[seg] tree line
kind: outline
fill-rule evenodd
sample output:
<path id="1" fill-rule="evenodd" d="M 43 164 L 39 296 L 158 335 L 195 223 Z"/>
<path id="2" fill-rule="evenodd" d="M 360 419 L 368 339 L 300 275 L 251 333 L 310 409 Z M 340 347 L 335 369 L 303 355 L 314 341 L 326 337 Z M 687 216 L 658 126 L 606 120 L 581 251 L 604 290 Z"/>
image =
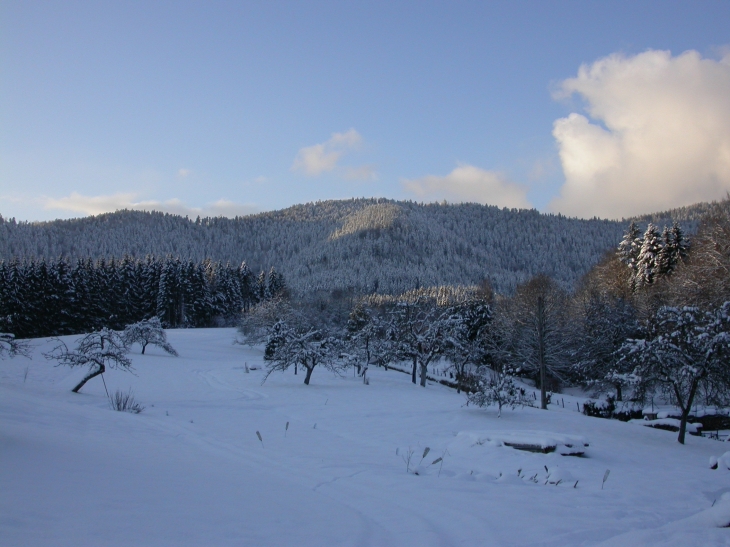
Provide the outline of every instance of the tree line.
<path id="1" fill-rule="evenodd" d="M 11 334 L 18 339 L 91 332 L 104 328 L 120 330 L 133 323 L 157 316 L 166 328 L 222 326 L 236 324 L 242 311 L 262 301 L 280 295 L 287 290 L 283 276 L 272 267 L 268 273 L 263 271 L 256 275 L 250 271 L 245 262 L 238 267 L 206 260 L 196 262 L 169 256 L 164 258 L 149 256 L 142 260 L 129 257 L 105 260 L 80 259 L 73 263 L 66 259 L 50 260 L 45 259 L 0 261 L 0 332 Z"/>

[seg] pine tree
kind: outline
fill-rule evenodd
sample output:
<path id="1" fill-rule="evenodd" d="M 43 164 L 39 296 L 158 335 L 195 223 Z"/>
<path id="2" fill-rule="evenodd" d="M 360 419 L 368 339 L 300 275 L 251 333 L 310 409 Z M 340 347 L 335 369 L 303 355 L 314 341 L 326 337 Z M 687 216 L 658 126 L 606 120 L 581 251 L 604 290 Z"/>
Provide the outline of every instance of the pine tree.
<path id="1" fill-rule="evenodd" d="M 638 226 L 632 221 L 629 225 L 618 247 L 617 252 L 620 261 L 626 265 L 632 272 L 629 278 L 631 292 L 635 291 L 637 276 L 637 264 L 642 244 L 642 240 L 640 236 L 640 232 Z"/>
<path id="2" fill-rule="evenodd" d="M 676 221 L 670 229 L 665 227 L 662 234 L 663 245 L 657 256 L 657 275 L 661 277 L 671 275 L 679 264 L 687 259 L 688 247 L 681 227 Z"/>
<path id="3" fill-rule="evenodd" d="M 269 299 L 279 297 L 285 292 L 286 288 L 283 275 L 277 272 L 273 266 L 272 266 L 267 277 L 267 280 L 265 293 L 265 297 Z"/>
<path id="4" fill-rule="evenodd" d="M 145 320 L 157 315 L 157 307 L 160 284 L 162 265 L 161 261 L 150 255 L 148 255 L 143 263 L 141 276 L 142 282 L 142 308 L 139 315 Z"/>
<path id="5" fill-rule="evenodd" d="M 266 299 L 266 288 L 267 284 L 266 273 L 262 270 L 258 276 L 256 282 L 256 299 L 258 303 Z"/>
<path id="6" fill-rule="evenodd" d="M 238 270 L 239 284 L 241 292 L 241 299 L 243 307 L 243 311 L 246 312 L 255 304 L 255 279 L 253 274 L 247 266 L 246 262 L 242 262 L 242 263 Z"/>
<path id="7" fill-rule="evenodd" d="M 52 266 L 50 274 L 50 289 L 57 297 L 55 301 L 56 308 L 53 313 L 53 332 L 59 334 L 71 334 L 75 332 L 74 327 L 76 322 L 75 311 L 77 305 L 76 298 L 76 290 L 72 275 L 71 267 L 66 260 L 61 258 L 55 262 Z"/>
<path id="8" fill-rule="evenodd" d="M 661 243 L 659 234 L 656 227 L 653 223 L 650 222 L 644 235 L 642 244 L 637 261 L 636 275 L 637 283 L 637 287 L 652 285 L 657 280 L 657 257 L 661 249 Z"/>
<path id="9" fill-rule="evenodd" d="M 157 306 L 156 315 L 161 321 L 163 325 L 168 328 L 175 328 L 178 324 L 179 315 L 177 306 L 178 302 L 177 294 L 178 290 L 178 277 L 175 264 L 170 256 L 164 262 L 161 269 L 159 280 L 159 285 L 157 297 Z"/>

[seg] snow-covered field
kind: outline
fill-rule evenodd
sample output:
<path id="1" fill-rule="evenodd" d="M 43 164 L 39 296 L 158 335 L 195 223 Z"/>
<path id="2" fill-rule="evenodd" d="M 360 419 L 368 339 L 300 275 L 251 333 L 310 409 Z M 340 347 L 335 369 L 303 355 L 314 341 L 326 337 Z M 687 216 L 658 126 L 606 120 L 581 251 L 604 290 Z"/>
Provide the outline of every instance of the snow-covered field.
<path id="1" fill-rule="evenodd" d="M 336 546 L 593 546 L 699 546 L 730 545 L 730 515 L 730 472 L 709 469 L 709 457 L 723 455 L 728 444 L 690 436 L 685 447 L 676 443 L 676 433 L 584 416 L 575 411 L 576 398 L 566 395 L 548 411 L 529 408 L 502 412 L 464 407 L 464 397 L 441 385 L 413 386 L 405 373 L 372 369 L 369 387 L 350 374 L 341 378 L 316 368 L 310 386 L 302 385 L 303 375 L 273 374 L 263 386 L 261 369 L 245 373 L 244 364 L 262 366 L 262 351 L 234 344 L 232 329 L 168 331 L 169 340 L 181 355 L 174 358 L 151 346 L 143 356 L 135 346 L 132 354 L 136 375 L 114 370 L 104 374 L 109 391 L 131 389 L 146 409 L 139 415 L 110 411 L 101 378 L 92 379 L 79 395 L 69 392 L 85 371 L 56 368 L 40 355 L 49 343 L 37 340 L 33 361 L 20 357 L 0 362 L 0 546 Z M 582 458 L 521 451 L 502 445 L 506 439 L 573 442 L 578 435 L 590 444 Z M 403 458 L 412 452 L 409 474 Z"/>

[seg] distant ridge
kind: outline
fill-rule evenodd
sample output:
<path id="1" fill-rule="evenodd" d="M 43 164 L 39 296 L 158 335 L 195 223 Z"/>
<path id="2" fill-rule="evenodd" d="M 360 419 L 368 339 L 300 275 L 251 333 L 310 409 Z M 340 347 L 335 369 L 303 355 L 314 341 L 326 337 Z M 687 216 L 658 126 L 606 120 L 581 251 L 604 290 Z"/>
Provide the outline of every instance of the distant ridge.
<path id="1" fill-rule="evenodd" d="M 519 282 L 541 272 L 550 275 L 567 287 L 572 286 L 608 250 L 616 247 L 630 220 L 577 219 L 530 210 L 508 209 L 476 204 L 419 204 L 413 202 L 363 198 L 359 199 L 321 201 L 243 217 L 191 219 L 165 213 L 124 210 L 85 218 L 34 223 L 0 220 L 0 260 L 65 257 L 69 259 L 156 255 L 171 255 L 200 260 L 205 258 L 237 264 L 245 260 L 253 271 L 274 267 L 283 274 L 294 292 L 331 291 L 397 293 L 420 287 L 447 285 L 473 285 L 488 279 L 499 293 L 510 293 Z M 709 204 L 700 204 L 663 213 L 635 217 L 642 225 L 650 221 L 667 224 L 678 219 L 690 233 Z"/>

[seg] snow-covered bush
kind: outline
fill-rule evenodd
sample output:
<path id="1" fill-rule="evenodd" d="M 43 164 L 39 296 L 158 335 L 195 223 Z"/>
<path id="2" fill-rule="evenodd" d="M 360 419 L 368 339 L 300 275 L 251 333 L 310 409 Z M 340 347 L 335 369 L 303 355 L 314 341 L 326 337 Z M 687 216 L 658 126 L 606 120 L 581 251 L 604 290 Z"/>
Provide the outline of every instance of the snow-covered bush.
<path id="1" fill-rule="evenodd" d="M 127 326 L 123 332 L 122 337 L 128 347 L 136 343 L 140 344 L 142 349 L 140 353 L 144 354 L 147 345 L 151 344 L 160 347 L 169 354 L 174 356 L 178 356 L 177 351 L 168 343 L 165 332 L 158 317 L 153 318 L 141 321 Z"/>
<path id="2" fill-rule="evenodd" d="M 616 419 L 622 421 L 628 421 L 632 419 L 637 419 L 642 417 L 642 412 L 641 408 L 637 407 L 632 403 L 620 403 L 617 407 L 617 400 L 613 396 L 609 395 L 604 400 L 590 401 L 586 401 L 583 405 L 582 413 L 587 416 L 611 419 Z"/>
<path id="3" fill-rule="evenodd" d="M 498 417 L 501 417 L 502 408 L 506 406 L 513 409 L 519 406 L 532 406 L 532 400 L 527 397 L 525 390 L 515 384 L 511 369 L 505 368 L 497 371 L 483 366 L 477 374 L 478 379 L 476 391 L 471 393 L 467 397 L 467 404 L 474 404 L 481 407 L 496 405 L 498 409 Z"/>

